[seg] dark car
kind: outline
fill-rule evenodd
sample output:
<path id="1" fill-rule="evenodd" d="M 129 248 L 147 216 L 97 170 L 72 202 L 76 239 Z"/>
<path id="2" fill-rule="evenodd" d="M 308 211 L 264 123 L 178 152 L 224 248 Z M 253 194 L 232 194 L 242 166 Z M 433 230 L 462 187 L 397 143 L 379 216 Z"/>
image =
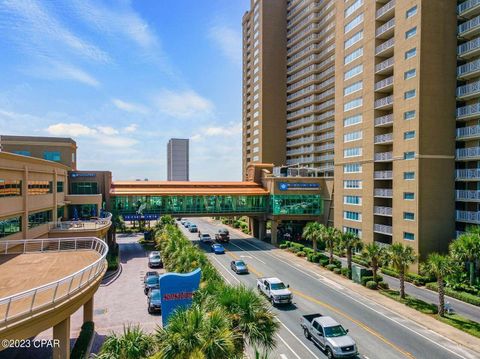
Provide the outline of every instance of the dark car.
<path id="1" fill-rule="evenodd" d="M 154 251 L 150 253 L 148 262 L 148 266 L 151 268 L 156 267 L 163 268 L 163 262 L 159 251 Z"/>
<path id="2" fill-rule="evenodd" d="M 248 268 L 245 262 L 241 260 L 233 260 L 230 265 L 231 269 L 238 274 L 247 274 L 249 273 Z"/>
<path id="3" fill-rule="evenodd" d="M 156 288 L 152 288 L 148 293 L 147 297 L 148 313 L 153 314 L 151 313 L 157 312 L 161 312 L 161 294 L 160 289 Z"/>
<path id="4" fill-rule="evenodd" d="M 144 294 L 148 294 L 150 290 L 159 288 L 159 276 L 153 276 L 153 275 L 144 279 Z"/>
<path id="5" fill-rule="evenodd" d="M 212 244 L 211 249 L 211 251 L 215 253 L 216 254 L 224 254 L 225 252 L 224 247 L 220 244 Z"/>
<path id="6" fill-rule="evenodd" d="M 215 240 L 218 242 L 229 242 L 230 239 L 228 230 L 224 228 L 220 229 L 219 229 L 217 233 L 215 235 Z"/>

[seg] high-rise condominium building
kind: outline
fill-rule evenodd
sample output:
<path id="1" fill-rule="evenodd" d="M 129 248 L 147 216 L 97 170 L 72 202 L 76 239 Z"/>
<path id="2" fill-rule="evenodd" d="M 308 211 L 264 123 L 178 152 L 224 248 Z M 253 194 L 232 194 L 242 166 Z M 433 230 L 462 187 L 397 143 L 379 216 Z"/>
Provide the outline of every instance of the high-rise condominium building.
<path id="1" fill-rule="evenodd" d="M 434 250 L 444 250 L 457 231 L 465 231 L 465 223 L 480 223 L 479 207 L 480 151 L 478 146 L 480 109 L 477 105 L 480 94 L 480 63 L 479 26 L 480 4 L 477 0 L 459 3 L 451 0 L 251 0 L 251 10 L 244 15 L 244 130 L 243 155 L 244 165 L 251 162 L 267 162 L 316 168 L 321 175 L 334 176 L 334 224 L 339 229 L 356 233 L 365 240 L 388 244 L 395 242 L 409 244 L 422 256 Z M 280 69 L 261 61 L 273 54 L 282 57 L 275 60 Z M 263 15 L 273 7 L 277 10 L 276 14 Z M 264 92 L 265 86 L 274 86 L 275 91 Z M 269 35 L 273 30 L 276 35 L 272 42 Z M 265 155 L 273 149 L 276 156 Z M 457 88 L 457 120 L 455 117 Z M 457 71 L 457 40 L 459 62 Z M 276 132 L 268 132 L 272 125 Z M 283 145 L 284 152 L 276 150 Z M 273 76 L 276 84 L 269 83 Z"/>
<path id="2" fill-rule="evenodd" d="M 173 138 L 168 141 L 167 147 L 167 181 L 189 181 L 189 139 L 179 139 Z"/>

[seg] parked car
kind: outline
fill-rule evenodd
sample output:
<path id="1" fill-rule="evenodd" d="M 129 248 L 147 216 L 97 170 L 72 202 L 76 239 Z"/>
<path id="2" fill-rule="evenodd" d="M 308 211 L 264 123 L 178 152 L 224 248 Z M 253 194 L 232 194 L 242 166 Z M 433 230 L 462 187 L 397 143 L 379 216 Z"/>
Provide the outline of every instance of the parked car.
<path id="1" fill-rule="evenodd" d="M 189 227 L 192 223 L 188 221 L 187 220 L 184 224 L 184 227 L 188 229 Z"/>
<path id="2" fill-rule="evenodd" d="M 198 228 L 195 224 L 191 224 L 188 228 L 190 233 L 198 232 Z"/>
<path id="3" fill-rule="evenodd" d="M 358 355 L 358 352 L 356 342 L 348 334 L 348 330 L 346 330 L 337 322 L 333 318 L 316 313 L 317 314 L 305 315 L 301 318 L 301 324 L 306 338 L 315 342 L 325 353 L 328 358 L 340 358 L 353 357 Z"/>
<path id="4" fill-rule="evenodd" d="M 150 276 L 145 279 L 144 280 L 144 294 L 146 294 L 147 295 L 151 289 L 158 289 L 159 287 L 159 277 L 158 275 L 156 276 Z"/>
<path id="5" fill-rule="evenodd" d="M 211 236 L 209 235 L 211 234 L 205 233 L 201 233 L 199 237 L 201 242 L 204 243 L 213 243 L 213 240 Z"/>
<path id="6" fill-rule="evenodd" d="M 257 279 L 257 289 L 267 297 L 274 306 L 277 304 L 292 304 L 293 295 L 289 289 L 289 285 L 286 286 L 281 280 L 275 277 L 264 277 Z"/>
<path id="7" fill-rule="evenodd" d="M 159 251 L 154 251 L 149 254 L 148 266 L 151 268 L 156 267 L 163 268 L 163 262 Z"/>
<path id="8" fill-rule="evenodd" d="M 181 224 L 184 225 L 185 225 L 186 221 L 187 222 L 189 221 L 185 218 L 181 218 L 180 221 Z"/>
<path id="9" fill-rule="evenodd" d="M 232 260 L 230 266 L 231 268 L 235 273 L 240 274 L 248 274 L 249 272 L 248 268 L 245 262 L 241 260 Z"/>
<path id="10" fill-rule="evenodd" d="M 212 244 L 211 249 L 211 251 L 215 253 L 216 254 L 224 254 L 225 252 L 224 247 L 220 244 Z"/>
<path id="11" fill-rule="evenodd" d="M 148 278 L 151 277 L 157 277 L 157 279 L 159 275 L 157 271 L 147 271 L 144 277 L 144 284 L 146 283 Z"/>
<path id="12" fill-rule="evenodd" d="M 215 240 L 218 242 L 224 242 L 228 243 L 230 239 L 228 230 L 224 228 L 220 229 L 219 229 L 217 233 L 215 235 Z"/>
<path id="13" fill-rule="evenodd" d="M 161 312 L 161 296 L 160 289 L 154 288 L 149 291 L 147 297 L 148 313 L 153 314 L 151 313 L 157 312 Z"/>
<path id="14" fill-rule="evenodd" d="M 176 221 L 180 221 L 183 219 L 179 217 L 178 218 L 177 216 Z"/>

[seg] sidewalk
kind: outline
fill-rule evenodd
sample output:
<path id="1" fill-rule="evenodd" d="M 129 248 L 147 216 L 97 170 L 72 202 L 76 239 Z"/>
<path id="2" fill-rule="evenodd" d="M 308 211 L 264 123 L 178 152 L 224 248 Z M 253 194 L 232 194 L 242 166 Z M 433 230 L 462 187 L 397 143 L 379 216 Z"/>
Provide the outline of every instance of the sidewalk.
<path id="1" fill-rule="evenodd" d="M 283 258 L 303 269 L 314 273 L 336 284 L 343 286 L 346 291 L 355 293 L 359 296 L 393 312 L 411 321 L 424 328 L 458 344 L 476 352 L 480 354 L 480 339 L 439 321 L 432 316 L 427 315 L 406 306 L 381 294 L 377 291 L 368 289 L 342 276 L 336 274 L 314 263 L 309 262 L 304 258 L 299 257 L 289 252 L 277 248 L 266 242 L 261 243 L 270 250 L 272 254 Z M 230 230 L 240 237 L 247 239 L 253 237 L 231 227 Z M 212 219 L 211 222 L 218 222 Z"/>

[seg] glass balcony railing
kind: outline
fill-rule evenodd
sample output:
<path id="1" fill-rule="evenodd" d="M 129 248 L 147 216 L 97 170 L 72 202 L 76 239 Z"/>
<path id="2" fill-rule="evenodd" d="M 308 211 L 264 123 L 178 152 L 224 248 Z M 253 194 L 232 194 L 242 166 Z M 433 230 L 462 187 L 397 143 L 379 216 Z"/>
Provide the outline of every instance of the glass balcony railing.
<path id="1" fill-rule="evenodd" d="M 377 28 L 375 33 L 377 38 L 381 36 L 384 35 L 390 30 L 394 28 L 395 24 L 395 18 L 393 18 L 389 20 L 389 21 Z"/>
<path id="2" fill-rule="evenodd" d="M 315 146 L 315 152 L 321 152 L 331 150 L 335 149 L 334 148 L 334 144 L 332 143 L 326 143 L 324 144 L 319 146 Z"/>
<path id="3" fill-rule="evenodd" d="M 457 76 L 461 78 L 466 77 L 467 77 L 476 73 L 480 71 L 480 59 L 478 59 L 473 61 L 457 67 Z"/>
<path id="4" fill-rule="evenodd" d="M 464 106 L 459 108 L 458 107 L 456 112 L 457 118 L 458 120 L 472 118 L 476 117 L 480 117 L 480 103 L 473 103 L 475 104 Z"/>
<path id="5" fill-rule="evenodd" d="M 455 179 L 458 180 L 472 180 L 477 181 L 475 180 L 480 180 L 480 168 L 476 168 L 478 169 L 460 169 L 455 171 Z"/>
<path id="6" fill-rule="evenodd" d="M 393 105 L 393 101 L 394 99 L 393 95 L 389 95 L 391 96 L 384 97 L 374 101 L 374 108 L 377 109 L 379 109 L 389 107 Z"/>
<path id="7" fill-rule="evenodd" d="M 379 55 L 388 49 L 392 48 L 393 47 L 395 42 L 394 37 L 393 37 L 388 40 L 384 42 L 375 48 L 375 55 Z"/>
<path id="8" fill-rule="evenodd" d="M 375 73 L 378 73 L 383 71 L 389 68 L 393 67 L 394 62 L 394 58 L 393 56 L 387 59 L 388 60 L 383 61 L 375 66 Z"/>
<path id="9" fill-rule="evenodd" d="M 386 88 L 392 86 L 394 81 L 394 79 L 393 75 L 375 83 L 374 87 L 375 91 L 381 90 Z"/>
<path id="10" fill-rule="evenodd" d="M 480 27 L 480 16 L 478 16 L 464 23 L 459 25 L 457 29 L 457 34 L 460 36 L 464 36 L 470 32 L 474 32 L 472 31 L 476 29 L 478 30 Z"/>
<path id="11" fill-rule="evenodd" d="M 385 134 L 377 135 L 374 137 L 374 142 L 375 144 L 390 143 L 393 141 L 393 133 L 389 133 Z"/>
<path id="12" fill-rule="evenodd" d="M 457 221 L 480 224 L 480 212 L 478 211 L 465 211 L 457 210 L 456 213 L 456 219 Z"/>
<path id="13" fill-rule="evenodd" d="M 473 159 L 480 158 L 480 147 L 468 147 L 470 148 L 466 148 L 458 149 L 456 151 L 456 158 L 459 159 Z"/>
<path id="14" fill-rule="evenodd" d="M 376 19 L 379 19 L 393 9 L 395 5 L 395 0 L 392 0 L 376 11 Z"/>
<path id="15" fill-rule="evenodd" d="M 480 81 L 478 81 L 457 87 L 456 94 L 457 98 L 469 97 L 473 97 L 476 95 L 480 94 Z"/>
<path id="16" fill-rule="evenodd" d="M 392 216 L 392 207 L 378 206 L 374 206 L 374 214 L 377 215 L 388 216 Z"/>
<path id="17" fill-rule="evenodd" d="M 393 171 L 389 170 L 385 171 L 375 171 L 374 174 L 374 179 L 377 180 L 388 180 L 393 179 Z"/>
<path id="18" fill-rule="evenodd" d="M 385 152 L 375 153 L 374 156 L 374 160 L 378 162 L 385 161 L 392 161 L 393 159 L 393 152 L 389 151 L 390 152 Z"/>
<path id="19" fill-rule="evenodd" d="M 480 125 L 476 125 L 472 126 L 465 127 L 459 128 L 457 128 L 456 132 L 456 136 L 457 140 L 476 138 L 480 137 Z"/>
<path id="20" fill-rule="evenodd" d="M 332 154 L 324 154 L 326 155 L 317 156 L 315 157 L 315 161 L 317 162 L 330 161 L 334 159 L 334 155 Z"/>
<path id="21" fill-rule="evenodd" d="M 393 191 L 392 189 L 384 188 L 375 188 L 374 191 L 374 196 L 377 197 L 389 198 L 393 197 Z"/>
<path id="22" fill-rule="evenodd" d="M 380 224 L 374 224 L 374 232 L 388 235 L 392 235 L 392 226 Z"/>
<path id="23" fill-rule="evenodd" d="M 375 118 L 375 126 L 381 126 L 391 124 L 393 124 L 393 118 L 394 120 L 393 114 L 389 114 L 379 117 Z"/>
<path id="24" fill-rule="evenodd" d="M 472 56 L 477 53 L 480 49 L 480 38 L 478 37 L 458 46 L 457 49 L 457 55 L 461 57 L 465 57 Z"/>
<path id="25" fill-rule="evenodd" d="M 456 195 L 455 197 L 457 201 L 472 201 L 476 202 L 480 201 L 480 190 L 456 190 Z"/>
<path id="26" fill-rule="evenodd" d="M 461 16 L 466 16 L 469 12 L 473 12 L 475 10 L 480 11 L 480 0 L 467 0 L 457 6 L 457 13 Z"/>

